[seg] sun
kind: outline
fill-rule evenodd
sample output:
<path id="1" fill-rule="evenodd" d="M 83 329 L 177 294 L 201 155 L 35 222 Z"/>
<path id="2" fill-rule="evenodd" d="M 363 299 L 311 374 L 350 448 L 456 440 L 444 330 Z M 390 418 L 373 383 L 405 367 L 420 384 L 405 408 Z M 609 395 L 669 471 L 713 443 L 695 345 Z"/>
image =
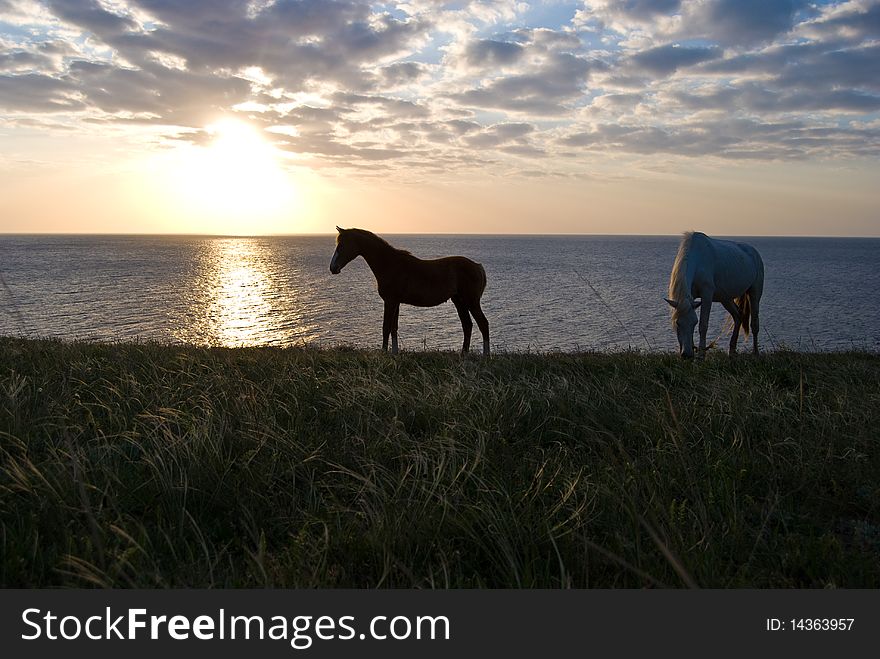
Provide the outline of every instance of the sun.
<path id="1" fill-rule="evenodd" d="M 238 120 L 224 119 L 205 127 L 208 140 L 205 146 L 189 145 L 176 150 L 165 171 L 167 186 L 176 205 L 201 232 L 248 235 L 277 232 L 279 223 L 296 221 L 293 216 L 299 209 L 299 197 L 296 183 L 292 175 L 285 170 L 280 154 L 253 126 Z"/>

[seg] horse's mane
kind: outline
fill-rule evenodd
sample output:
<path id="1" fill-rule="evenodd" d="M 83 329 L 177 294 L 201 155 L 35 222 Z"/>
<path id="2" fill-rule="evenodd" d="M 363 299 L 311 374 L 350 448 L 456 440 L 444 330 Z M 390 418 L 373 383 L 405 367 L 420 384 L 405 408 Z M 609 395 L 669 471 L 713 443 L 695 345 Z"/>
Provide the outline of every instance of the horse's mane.
<path id="1" fill-rule="evenodd" d="M 668 292 L 669 299 L 678 302 L 691 301 L 691 292 L 687 284 L 687 258 L 692 244 L 693 232 L 689 231 L 684 233 L 677 252 L 670 277 Z M 672 308 L 672 320 L 673 324 L 677 321 L 678 317 L 682 311 L 680 306 Z"/>
<path id="2" fill-rule="evenodd" d="M 410 255 L 410 252 L 406 250 L 397 248 L 392 245 L 387 241 L 374 233 L 367 230 L 357 228 L 345 229 L 346 232 L 351 232 L 357 236 L 379 244 L 381 246 L 395 251 L 402 254 Z M 337 235 L 337 241 L 340 239 Z"/>

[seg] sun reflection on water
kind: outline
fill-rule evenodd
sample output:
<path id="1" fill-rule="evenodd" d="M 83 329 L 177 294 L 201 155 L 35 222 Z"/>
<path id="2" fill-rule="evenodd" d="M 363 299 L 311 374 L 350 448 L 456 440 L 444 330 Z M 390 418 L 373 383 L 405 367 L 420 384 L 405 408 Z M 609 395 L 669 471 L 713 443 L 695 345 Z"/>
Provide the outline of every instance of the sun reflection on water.
<path id="1" fill-rule="evenodd" d="M 269 299 L 274 297 L 272 287 L 255 244 L 251 241 L 230 239 L 216 242 L 217 254 L 212 298 L 207 310 L 219 344 L 232 347 L 259 344 L 274 332 L 272 308 Z"/>
<path id="2" fill-rule="evenodd" d="M 187 292 L 189 321 L 177 332 L 177 338 L 189 342 L 230 347 L 269 345 L 288 345 L 309 339 L 313 328 L 297 310 L 299 294 L 291 277 L 291 268 L 273 258 L 273 252 L 259 239 L 230 238 L 210 240 L 200 254 L 195 289 Z"/>

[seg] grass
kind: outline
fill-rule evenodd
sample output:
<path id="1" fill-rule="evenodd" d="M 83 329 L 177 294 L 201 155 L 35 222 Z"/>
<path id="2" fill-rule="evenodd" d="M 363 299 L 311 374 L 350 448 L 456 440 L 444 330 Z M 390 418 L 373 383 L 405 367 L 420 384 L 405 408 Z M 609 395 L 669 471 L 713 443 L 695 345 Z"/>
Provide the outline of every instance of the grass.
<path id="1" fill-rule="evenodd" d="M 206 349 L 148 344 L 109 345 L 0 338 L 0 582 L 3 586 L 232 587 L 880 587 L 880 355 L 863 353 L 807 354 L 780 351 L 757 359 L 714 355 L 702 363 L 682 363 L 672 355 L 616 354 L 501 355 L 485 361 L 447 353 L 388 355 L 348 349 Z"/>

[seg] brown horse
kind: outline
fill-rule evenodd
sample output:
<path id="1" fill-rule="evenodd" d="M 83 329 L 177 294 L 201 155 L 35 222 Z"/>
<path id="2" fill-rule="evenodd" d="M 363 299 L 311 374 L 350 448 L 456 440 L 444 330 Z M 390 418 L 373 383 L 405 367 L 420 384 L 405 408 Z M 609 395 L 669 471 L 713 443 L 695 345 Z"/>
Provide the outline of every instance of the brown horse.
<path id="1" fill-rule="evenodd" d="M 387 350 L 389 334 L 392 340 L 392 353 L 398 353 L 398 328 L 399 308 L 401 303 L 424 307 L 436 306 L 451 299 L 458 312 L 464 335 L 462 351 L 468 353 L 473 324 L 470 315 L 475 319 L 483 338 L 483 354 L 489 356 L 489 324 L 481 309 L 480 300 L 486 286 L 486 274 L 482 265 L 464 257 L 454 256 L 428 260 L 419 259 L 407 251 L 395 248 L 378 236 L 361 228 L 343 229 L 337 226 L 337 246 L 330 263 L 330 272 L 337 275 L 344 266 L 358 256 L 363 256 L 376 278 L 379 295 L 384 301 L 383 350 Z"/>

